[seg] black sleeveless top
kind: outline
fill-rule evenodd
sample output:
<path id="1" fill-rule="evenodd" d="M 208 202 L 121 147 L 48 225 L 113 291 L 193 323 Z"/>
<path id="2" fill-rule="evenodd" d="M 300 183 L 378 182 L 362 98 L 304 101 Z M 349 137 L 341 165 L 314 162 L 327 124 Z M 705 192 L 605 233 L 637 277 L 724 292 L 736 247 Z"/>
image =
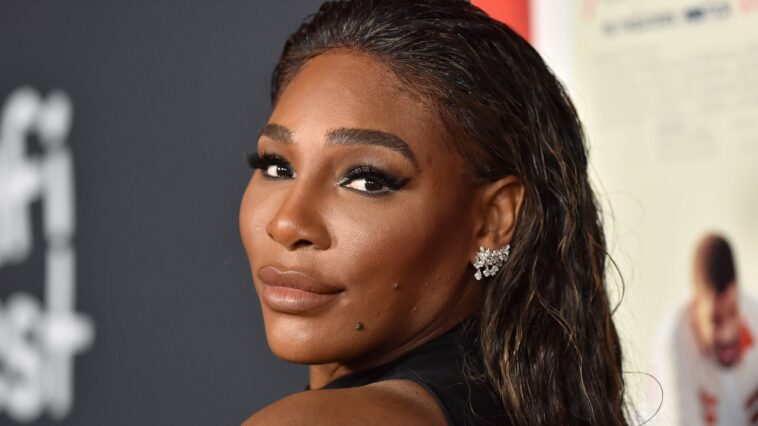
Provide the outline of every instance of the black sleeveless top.
<path id="1" fill-rule="evenodd" d="M 400 358 L 378 367 L 363 371 L 354 372 L 336 379 L 322 388 L 329 389 L 357 387 L 385 380 L 409 380 L 422 386 L 434 397 L 444 413 L 448 425 L 453 426 L 507 425 L 504 410 L 496 395 L 489 385 L 464 373 L 464 349 L 478 355 L 476 342 L 471 336 L 473 330 L 478 329 L 467 320 L 450 331 L 430 341 Z M 481 374 L 481 363 L 469 362 L 467 367 L 469 372 L 473 368 L 475 373 Z M 480 356 L 472 356 L 475 361 Z"/>

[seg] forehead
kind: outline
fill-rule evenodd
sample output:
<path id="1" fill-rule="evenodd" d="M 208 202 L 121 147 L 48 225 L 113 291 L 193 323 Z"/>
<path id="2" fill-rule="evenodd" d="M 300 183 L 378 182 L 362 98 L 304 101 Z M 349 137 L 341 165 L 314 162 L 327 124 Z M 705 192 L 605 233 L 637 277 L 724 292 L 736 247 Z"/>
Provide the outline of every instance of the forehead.
<path id="1" fill-rule="evenodd" d="M 295 139 L 311 137 L 320 140 L 327 130 L 340 127 L 374 129 L 393 133 L 407 142 L 423 159 L 428 143 L 433 142 L 434 148 L 443 147 L 447 134 L 442 123 L 420 96 L 407 90 L 394 74 L 380 62 L 368 55 L 344 49 L 335 49 L 310 59 L 284 89 L 271 116 L 270 122 L 284 125 L 295 131 Z"/>

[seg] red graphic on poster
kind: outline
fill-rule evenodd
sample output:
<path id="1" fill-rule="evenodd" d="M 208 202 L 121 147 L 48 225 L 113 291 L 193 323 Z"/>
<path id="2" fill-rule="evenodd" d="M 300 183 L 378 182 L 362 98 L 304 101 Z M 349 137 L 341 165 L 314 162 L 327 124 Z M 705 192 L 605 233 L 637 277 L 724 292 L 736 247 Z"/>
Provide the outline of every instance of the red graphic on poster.
<path id="1" fill-rule="evenodd" d="M 699 397 L 703 411 L 702 411 L 705 424 L 711 426 L 717 423 L 716 411 L 716 407 L 718 403 L 718 399 L 714 396 L 700 389 L 699 393 Z"/>
<path id="2" fill-rule="evenodd" d="M 472 3 L 486 12 L 493 18 L 505 23 L 525 39 L 531 42 L 531 35 L 529 19 L 529 0 L 471 0 Z"/>

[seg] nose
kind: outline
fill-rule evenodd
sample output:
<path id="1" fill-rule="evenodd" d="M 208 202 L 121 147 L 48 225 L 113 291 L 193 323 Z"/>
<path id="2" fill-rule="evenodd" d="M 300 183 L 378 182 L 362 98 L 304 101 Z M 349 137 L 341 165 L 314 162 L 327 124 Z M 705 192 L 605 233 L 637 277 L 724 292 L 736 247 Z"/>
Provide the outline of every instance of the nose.
<path id="1" fill-rule="evenodd" d="M 722 322 L 715 327 L 714 334 L 714 338 L 717 344 L 726 345 L 738 342 L 740 334 L 741 326 L 739 319 L 735 317 L 736 318 L 730 318 Z"/>
<path id="2" fill-rule="evenodd" d="M 322 250 L 329 248 L 331 244 L 331 238 L 320 213 L 319 193 L 314 188 L 310 190 L 300 185 L 294 185 L 289 193 L 282 199 L 282 203 L 266 226 L 266 231 L 269 237 L 290 251 L 307 247 Z"/>

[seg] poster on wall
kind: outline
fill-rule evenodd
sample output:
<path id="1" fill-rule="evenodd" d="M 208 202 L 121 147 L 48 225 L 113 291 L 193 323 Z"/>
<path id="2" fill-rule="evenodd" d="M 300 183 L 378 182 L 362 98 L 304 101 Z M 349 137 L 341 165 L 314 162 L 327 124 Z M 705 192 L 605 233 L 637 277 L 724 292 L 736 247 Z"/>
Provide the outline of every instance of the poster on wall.
<path id="1" fill-rule="evenodd" d="M 758 425 L 758 240 L 758 96 L 758 0 L 703 1 L 687 0 L 588 0 L 576 2 L 573 19 L 574 96 L 588 134 L 596 185 L 605 209 L 611 253 L 623 278 L 623 299 L 616 316 L 625 346 L 627 375 L 636 411 L 642 421 L 653 417 L 648 424 L 715 425 Z"/>

